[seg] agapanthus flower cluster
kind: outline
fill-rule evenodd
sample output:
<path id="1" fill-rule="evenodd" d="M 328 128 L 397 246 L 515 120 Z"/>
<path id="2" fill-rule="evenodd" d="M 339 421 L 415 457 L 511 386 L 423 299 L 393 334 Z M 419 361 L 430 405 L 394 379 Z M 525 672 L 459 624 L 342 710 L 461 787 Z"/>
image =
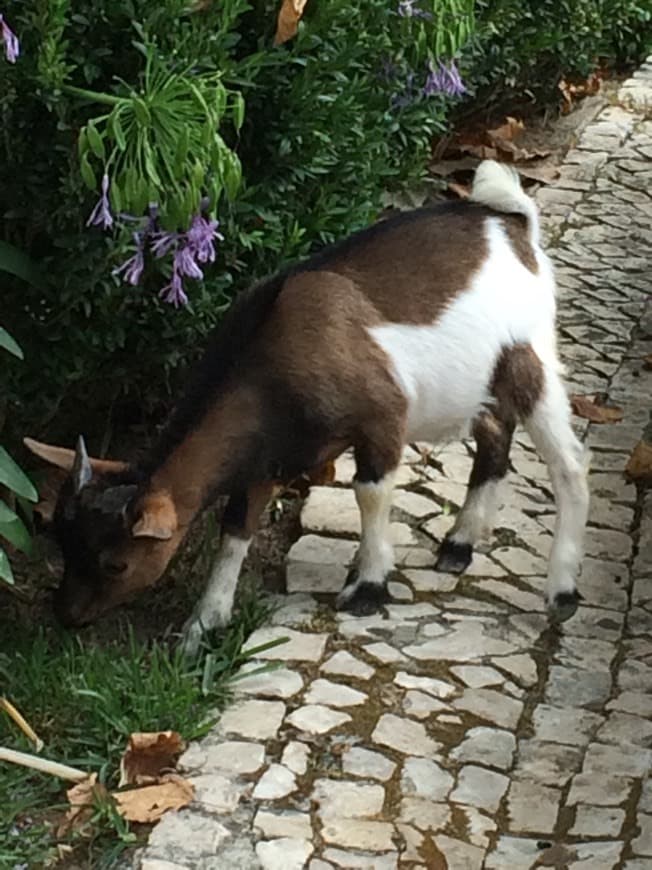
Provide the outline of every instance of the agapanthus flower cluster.
<path id="1" fill-rule="evenodd" d="M 420 8 L 418 4 L 418 0 L 400 0 L 398 7 L 398 13 L 400 17 L 427 19 L 425 20 L 432 19 L 432 14 Z"/>
<path id="2" fill-rule="evenodd" d="M 430 61 L 428 65 L 429 72 L 423 90 L 425 96 L 441 95 L 452 96 L 462 96 L 467 90 L 463 83 L 459 72 L 453 60 L 448 66 L 439 61 L 437 70 Z"/>
<path id="3" fill-rule="evenodd" d="M 159 295 L 165 301 L 177 307 L 187 304 L 188 298 L 184 288 L 183 278 L 203 280 L 204 274 L 200 264 L 216 261 L 216 242 L 225 240 L 218 230 L 219 222 L 204 216 L 204 212 L 208 205 L 208 201 L 202 201 L 200 212 L 193 216 L 189 229 L 184 232 L 173 232 L 162 230 L 159 225 L 157 204 L 150 203 L 148 217 L 140 218 L 125 213 L 119 216 L 122 223 L 134 223 L 139 226 L 133 233 L 135 252 L 112 273 L 134 287 L 140 284 L 145 265 L 147 251 L 156 259 L 161 259 L 172 252 L 172 273 L 169 283 L 162 288 Z M 111 228 L 114 222 L 108 197 L 110 184 L 109 177 L 105 174 L 102 181 L 102 194 L 87 222 L 88 226 L 100 226 L 105 230 Z"/>
<path id="4" fill-rule="evenodd" d="M 20 44 L 18 39 L 4 19 L 0 12 L 0 31 L 4 45 L 6 60 L 10 63 L 15 63 L 20 54 Z"/>

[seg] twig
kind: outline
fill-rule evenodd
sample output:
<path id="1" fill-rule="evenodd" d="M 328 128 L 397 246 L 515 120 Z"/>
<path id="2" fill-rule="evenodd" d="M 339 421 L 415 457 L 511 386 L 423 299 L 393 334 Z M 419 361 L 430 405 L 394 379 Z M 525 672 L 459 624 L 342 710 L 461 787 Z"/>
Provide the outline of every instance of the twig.
<path id="1" fill-rule="evenodd" d="M 35 748 L 37 753 L 42 750 L 44 745 L 42 741 L 22 715 L 12 703 L 6 698 L 0 696 L 0 709 L 4 709 L 9 716 L 28 738 L 35 744 Z"/>
<path id="2" fill-rule="evenodd" d="M 79 782 L 87 778 L 87 772 L 56 762 L 47 760 L 37 756 L 12 750 L 4 747 L 0 747 L 0 761 L 4 761 L 37 770 L 37 771 L 75 782 Z"/>

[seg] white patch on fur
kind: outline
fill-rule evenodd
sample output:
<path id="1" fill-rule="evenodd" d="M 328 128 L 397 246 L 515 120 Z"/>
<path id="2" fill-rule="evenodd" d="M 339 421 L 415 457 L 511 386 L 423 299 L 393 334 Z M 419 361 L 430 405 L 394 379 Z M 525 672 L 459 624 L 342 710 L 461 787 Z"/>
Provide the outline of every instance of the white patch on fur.
<path id="1" fill-rule="evenodd" d="M 491 403 L 489 385 L 498 356 L 504 348 L 519 342 L 531 343 L 544 363 L 556 362 L 554 327 L 555 307 L 553 270 L 544 252 L 534 248 L 540 270 L 535 275 L 525 267 L 513 250 L 499 218 L 487 220 L 485 226 L 489 256 L 470 282 L 434 324 L 414 325 L 390 323 L 370 328 L 369 333 L 390 358 L 395 377 L 408 399 L 408 439 L 438 442 L 456 433 L 475 417 L 484 404 Z"/>
<path id="2" fill-rule="evenodd" d="M 183 649 L 186 654 L 195 655 L 204 632 L 216 627 L 227 625 L 231 617 L 235 592 L 241 568 L 250 544 L 250 540 L 226 534 L 222 538 L 221 546 L 215 561 L 204 593 L 193 614 L 183 628 Z"/>
<path id="3" fill-rule="evenodd" d="M 583 553 L 583 541 L 589 506 L 589 491 L 587 479 L 588 453 L 572 431 L 571 413 L 566 390 L 556 372 L 548 369 L 545 373 L 545 382 L 543 394 L 530 418 L 525 421 L 525 426 L 537 449 L 548 467 L 557 506 L 557 512 L 553 542 L 549 563 L 547 592 L 549 603 L 553 603 L 557 593 L 575 591 Z"/>
<path id="4" fill-rule="evenodd" d="M 468 489 L 464 504 L 457 516 L 449 537 L 456 543 L 474 546 L 477 542 L 490 536 L 493 529 L 493 523 L 500 481 L 492 479 L 476 487 Z"/>
<path id="5" fill-rule="evenodd" d="M 391 472 L 377 483 L 366 483 L 354 482 L 354 490 L 361 518 L 361 534 L 360 545 L 356 560 L 359 575 L 356 582 L 345 587 L 339 595 L 338 602 L 340 606 L 351 598 L 360 583 L 370 583 L 380 586 L 384 584 L 387 575 L 393 568 L 393 549 L 389 535 L 389 522 L 395 474 Z"/>

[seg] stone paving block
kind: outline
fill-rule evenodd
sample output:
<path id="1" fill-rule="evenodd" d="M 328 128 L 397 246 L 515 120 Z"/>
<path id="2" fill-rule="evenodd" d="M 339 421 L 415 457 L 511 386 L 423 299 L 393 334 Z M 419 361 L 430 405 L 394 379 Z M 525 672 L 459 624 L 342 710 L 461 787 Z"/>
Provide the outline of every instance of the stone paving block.
<path id="1" fill-rule="evenodd" d="M 247 700 L 237 702 L 223 713 L 219 723 L 219 729 L 224 734 L 233 734 L 244 738 L 265 740 L 275 738 L 285 713 L 286 708 L 284 703 L 277 701 Z"/>
<path id="2" fill-rule="evenodd" d="M 510 731 L 484 727 L 476 727 L 467 731 L 464 739 L 450 754 L 453 759 L 463 762 L 473 762 L 505 770 L 511 766 L 516 746 L 516 739 Z"/>
<path id="3" fill-rule="evenodd" d="M 537 833 L 543 835 L 552 834 L 554 830 L 561 798 L 561 791 L 556 788 L 545 786 L 538 782 L 516 780 L 510 784 L 507 800 L 510 830 L 520 833 Z"/>
<path id="4" fill-rule="evenodd" d="M 625 817 L 625 811 L 619 808 L 577 805 L 575 822 L 569 833 L 574 836 L 587 837 L 617 837 L 620 833 Z"/>
<path id="5" fill-rule="evenodd" d="M 264 870 L 303 870 L 306 862 L 312 853 L 314 848 L 312 844 L 307 840 L 296 839 L 287 837 L 272 840 L 259 842 L 256 846 L 256 852 Z"/>
<path id="6" fill-rule="evenodd" d="M 272 661 L 302 661 L 315 662 L 321 660 L 327 639 L 327 635 L 323 633 L 307 633 L 284 627 L 278 628 L 263 627 L 255 631 L 248 639 L 245 652 L 285 638 L 286 641 L 270 648 L 256 653 L 257 658 Z"/>
<path id="7" fill-rule="evenodd" d="M 456 787 L 449 797 L 452 801 L 469 805 L 492 812 L 496 812 L 503 796 L 509 785 L 509 779 L 504 775 L 477 765 L 465 765 L 459 772 Z"/>
<path id="8" fill-rule="evenodd" d="M 374 675 L 374 668 L 358 659 L 346 650 L 340 650 L 335 653 L 325 662 L 321 665 L 320 670 L 325 673 L 351 677 L 367 681 Z"/>
<path id="9" fill-rule="evenodd" d="M 336 593 L 341 590 L 358 547 L 357 542 L 313 535 L 304 535 L 289 551 L 286 563 L 286 581 L 288 592 L 309 592 Z"/>
<path id="10" fill-rule="evenodd" d="M 376 743 L 406 754 L 428 757 L 434 757 L 441 745 L 429 737 L 424 726 L 420 723 L 392 714 L 383 714 L 379 719 L 371 736 L 372 740 Z"/>
<path id="11" fill-rule="evenodd" d="M 342 757 L 342 766 L 344 773 L 367 778 L 379 780 L 384 783 L 391 778 L 397 765 L 381 753 L 359 747 L 353 747 L 345 752 Z"/>

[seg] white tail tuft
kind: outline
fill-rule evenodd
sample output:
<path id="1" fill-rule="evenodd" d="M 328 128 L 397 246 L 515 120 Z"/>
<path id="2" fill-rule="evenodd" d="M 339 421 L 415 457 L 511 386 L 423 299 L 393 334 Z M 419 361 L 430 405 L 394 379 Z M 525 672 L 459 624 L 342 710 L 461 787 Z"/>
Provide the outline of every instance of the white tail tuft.
<path id="1" fill-rule="evenodd" d="M 527 218 L 530 230 L 530 237 L 533 244 L 539 244 L 539 225 L 537 208 L 532 200 L 522 189 L 518 174 L 511 166 L 491 160 L 481 162 L 475 173 L 470 200 L 500 212 L 522 214 Z"/>

